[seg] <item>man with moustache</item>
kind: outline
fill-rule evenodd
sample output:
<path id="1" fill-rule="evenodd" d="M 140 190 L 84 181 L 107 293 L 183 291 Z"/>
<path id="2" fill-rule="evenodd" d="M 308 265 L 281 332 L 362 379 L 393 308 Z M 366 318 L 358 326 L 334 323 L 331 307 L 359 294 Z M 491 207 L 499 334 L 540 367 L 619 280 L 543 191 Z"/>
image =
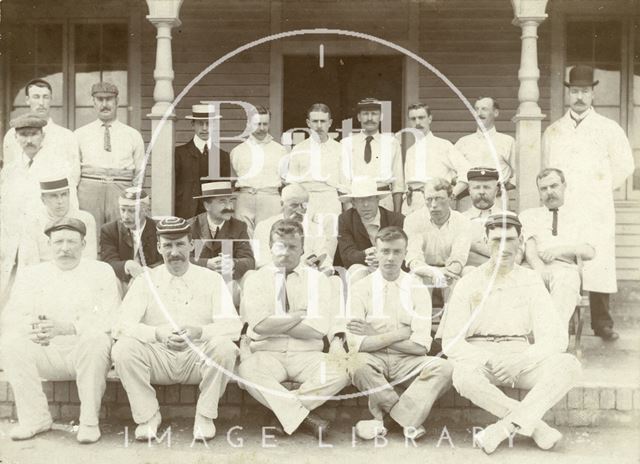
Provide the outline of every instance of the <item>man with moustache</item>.
<path id="1" fill-rule="evenodd" d="M 162 259 L 157 250 L 156 224 L 154 220 L 149 217 L 150 209 L 150 198 L 145 191 L 136 187 L 130 187 L 123 191 L 118 199 L 120 214 L 120 219 L 103 225 L 100 235 L 100 259 L 112 267 L 120 281 L 125 285 L 144 272 L 145 268 L 151 268 L 161 264 Z"/>
<path id="2" fill-rule="evenodd" d="M 353 288 L 350 303 L 346 337 L 349 348 L 350 357 L 348 370 L 353 383 L 361 392 L 368 392 L 369 410 L 374 418 L 370 420 L 361 420 L 356 425 L 356 434 L 363 439 L 372 439 L 386 434 L 385 415 L 402 427 L 405 437 L 415 440 L 427 433 L 423 424 L 436 400 L 451 387 L 452 366 L 441 358 L 427 356 L 431 343 L 431 300 L 428 290 L 418 278 L 402 271 L 401 267 L 407 251 L 407 235 L 398 227 L 391 226 L 381 229 L 376 235 L 376 254 L 379 265 L 377 270 L 358 282 Z M 400 396 L 388 382 L 401 384 L 408 387 Z"/>
<path id="3" fill-rule="evenodd" d="M 75 133 L 80 147 L 80 158 L 82 169 L 78 193 L 80 208 L 93 214 L 99 232 L 103 224 L 117 220 L 120 216 L 118 202 L 119 194 L 126 188 L 132 186 L 142 187 L 145 149 L 141 134 L 135 129 L 117 120 L 118 97 L 119 91 L 114 84 L 107 82 L 98 82 L 92 86 L 91 91 L 94 106 L 98 119 L 77 129 Z"/>
<path id="4" fill-rule="evenodd" d="M 17 278 L 9 301 L 3 313 L 3 334 L 2 341 L 3 367 L 13 391 L 19 424 L 9 432 L 12 440 L 25 440 L 51 429 L 52 419 L 42 385 L 42 379 L 59 381 L 76 380 L 80 403 L 80 422 L 76 438 L 81 443 L 93 443 L 100 439 L 99 416 L 102 397 L 106 388 L 106 378 L 111 365 L 110 352 L 112 341 L 109 335 L 110 321 L 120 302 L 118 282 L 111 268 L 103 262 L 81 259 L 85 242 L 86 228 L 83 222 L 74 218 L 64 217 L 47 226 L 45 232 L 49 238 L 54 257 L 51 261 L 28 267 Z"/>
<path id="5" fill-rule="evenodd" d="M 271 229 L 276 222 L 283 219 L 295 221 L 302 225 L 304 232 L 304 253 L 302 261 L 306 264 L 320 271 L 329 275 L 333 274 L 333 262 L 338 240 L 336 227 L 330 227 L 331 221 L 318 222 L 308 215 L 309 194 L 301 185 L 291 184 L 282 189 L 281 200 L 283 213 L 271 217 L 259 223 L 254 233 L 254 253 L 256 257 L 256 265 L 257 269 L 272 263 L 272 253 L 269 246 L 270 240 L 269 236 Z"/>
<path id="6" fill-rule="evenodd" d="M 284 147 L 275 141 L 269 133 L 270 119 L 271 115 L 269 110 L 263 107 L 256 107 L 256 113 L 251 115 L 250 122 L 253 132 L 248 139 L 234 148 L 230 153 L 232 176 L 238 177 L 235 187 L 238 192 L 235 211 L 235 217 L 247 224 L 249 236 L 252 237 L 256 226 L 259 222 L 280 212 L 281 208 L 279 196 L 279 191 L 284 173 L 286 151 Z"/>
<path id="7" fill-rule="evenodd" d="M 245 223 L 233 217 L 237 195 L 232 188 L 231 181 L 216 181 L 203 184 L 202 189 L 202 194 L 197 197 L 202 199 L 206 212 L 198 215 L 190 220 L 193 237 L 195 241 L 194 258 L 195 263 L 217 272 L 225 277 L 230 276 L 234 281 L 239 281 L 247 271 L 255 268 L 255 261 Z M 234 240 L 230 255 L 223 254 L 223 240 Z"/>
<path id="8" fill-rule="evenodd" d="M 175 193 L 174 212 L 177 217 L 190 218 L 203 213 L 205 209 L 199 196 L 202 195 L 201 179 L 209 176 L 210 152 L 219 152 L 219 177 L 230 177 L 230 165 L 229 154 L 223 150 L 210 140 L 210 121 L 220 119 L 220 115 L 215 114 L 213 105 L 201 104 L 192 105 L 192 113 L 185 118 L 191 121 L 195 136 L 187 143 L 175 148 Z"/>
<path id="9" fill-rule="evenodd" d="M 425 103 L 417 103 L 408 106 L 408 118 L 409 124 L 416 141 L 407 151 L 404 171 L 406 179 L 411 179 L 425 182 L 430 179 L 441 178 L 453 185 L 451 197 L 454 201 L 467 187 L 467 181 L 466 174 L 471 166 L 468 162 L 448 140 L 434 136 L 430 128 L 433 118 L 430 108 Z M 407 215 L 424 207 L 424 198 L 419 195 L 413 195 L 410 190 L 407 195 L 413 197 L 405 202 L 403 213 Z"/>
<path id="10" fill-rule="evenodd" d="M 145 279 L 136 279 L 123 301 L 114 334 L 117 341 L 111 352 L 115 368 L 129 399 L 134 420 L 138 425 L 135 431 L 135 440 L 148 441 L 155 438 L 162 419 L 153 384 L 199 384 L 200 393 L 196 407 L 193 429 L 193 439 L 206 440 L 214 438 L 216 431 L 214 420 L 218 415 L 218 402 L 236 365 L 238 349 L 233 342 L 239 339 L 242 326 L 222 276 L 208 269 L 191 264 L 189 257 L 193 247 L 191 229 L 187 221 L 181 218 L 167 217 L 157 222 L 158 250 L 165 263 L 149 271 L 151 284 Z"/>
<path id="11" fill-rule="evenodd" d="M 300 428 L 320 439 L 327 434 L 330 423 L 311 412 L 350 383 L 340 352 L 344 355 L 343 340 L 334 334 L 334 318 L 338 312 L 339 300 L 336 292 L 332 292 L 328 277 L 303 263 L 304 243 L 303 227 L 299 222 L 283 219 L 275 223 L 271 228 L 269 247 L 272 251 L 272 263 L 248 275 L 243 288 L 241 312 L 249 322 L 250 347 L 252 354 L 241 362 L 238 375 L 244 380 L 241 384 L 256 400 L 273 411 L 286 434 L 290 435 Z M 286 381 L 299 382 L 301 387 L 294 391 L 288 391 L 281 383 Z M 323 352 L 325 337 L 330 341 L 332 356 Z"/>
<path id="12" fill-rule="evenodd" d="M 490 216 L 486 222 L 486 231 L 491 248 L 491 259 L 461 279 L 457 284 L 449 303 L 447 320 L 443 329 L 443 350 L 453 364 L 453 384 L 459 394 L 500 419 L 473 437 L 487 454 L 493 453 L 503 441 L 516 433 L 532 437 L 539 449 L 549 450 L 562 439 L 562 434 L 545 423 L 542 418 L 574 385 L 581 372 L 580 362 L 573 356 L 565 352 L 568 338 L 551 298 L 537 272 L 518 266 L 515 261 L 520 243 L 521 224 L 516 213 L 505 212 Z M 506 386 L 530 390 L 521 401 L 508 397 L 498 386 Z M 535 343 L 529 344 L 529 334 L 534 336 Z"/>
<path id="13" fill-rule="evenodd" d="M 348 181 L 352 183 L 356 177 L 369 177 L 375 180 L 380 189 L 391 193 L 391 197 L 385 198 L 381 205 L 387 210 L 400 213 L 402 205 L 402 197 L 405 191 L 404 177 L 402 167 L 402 156 L 400 144 L 393 134 L 380 134 L 380 124 L 382 120 L 382 103 L 374 98 L 367 98 L 357 103 L 357 118 L 361 125 L 362 131 L 352 135 L 344 136 L 340 143 L 349 168 Z"/>
<path id="14" fill-rule="evenodd" d="M 622 128 L 615 122 L 597 113 L 593 107 L 594 89 L 598 82 L 594 78 L 593 67 L 579 65 L 570 70 L 569 81 L 564 84 L 568 87 L 570 109 L 562 118 L 552 124 L 545 130 L 542 141 L 543 167 L 554 167 L 562 170 L 566 177 L 565 206 L 584 218 L 591 229 L 592 244 L 596 253 L 595 257 L 583 266 L 583 289 L 588 290 L 592 317 L 591 322 L 594 333 L 605 340 L 616 340 L 619 336 L 613 329 L 613 322 L 609 309 L 609 295 L 617 291 L 615 252 L 615 210 L 613 190 L 622 187 L 627 179 L 634 171 L 633 154 L 628 140 Z"/>
<path id="15" fill-rule="evenodd" d="M 342 265 L 349 271 L 351 282 L 358 280 L 374 270 L 378 267 L 378 262 L 375 252 L 375 238 L 379 230 L 389 226 L 403 227 L 404 218 L 402 214 L 393 212 L 379 206 L 380 200 L 389 195 L 388 191 L 380 190 L 375 180 L 369 177 L 358 177 L 353 180 L 350 193 L 342 196 L 341 200 L 350 202 L 354 205 L 339 216 L 339 235 L 338 248 Z"/>
<path id="16" fill-rule="evenodd" d="M 594 258 L 595 251 L 592 245 L 584 240 L 589 236 L 591 227 L 580 217 L 564 206 L 564 194 L 567 187 L 563 171 L 553 168 L 546 168 L 539 173 L 536 180 L 540 196 L 544 206 L 523 211 L 519 216 L 523 226 L 523 233 L 527 263 L 540 274 L 550 294 L 563 324 L 566 328 L 580 299 L 580 268 L 581 264 Z"/>
<path id="17" fill-rule="evenodd" d="M 38 116 L 46 121 L 43 131 L 44 137 L 42 141 L 42 147 L 53 150 L 65 159 L 70 169 L 71 186 L 75 192 L 78 183 L 80 174 L 80 166 L 78 142 L 73 132 L 55 123 L 49 114 L 53 95 L 51 84 L 43 79 L 37 78 L 28 82 L 25 87 L 25 102 L 29 108 L 29 112 Z M 5 167 L 21 156 L 22 148 L 16 137 L 15 128 L 11 128 L 4 137 L 2 158 L 0 160 L 0 167 Z"/>

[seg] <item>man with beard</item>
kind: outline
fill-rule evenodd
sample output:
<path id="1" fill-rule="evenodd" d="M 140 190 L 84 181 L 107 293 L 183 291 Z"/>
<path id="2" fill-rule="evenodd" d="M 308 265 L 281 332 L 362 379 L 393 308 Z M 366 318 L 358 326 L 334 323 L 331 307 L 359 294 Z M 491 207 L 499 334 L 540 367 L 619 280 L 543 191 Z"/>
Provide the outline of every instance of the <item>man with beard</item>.
<path id="1" fill-rule="evenodd" d="M 209 176 L 210 156 L 214 156 L 215 152 L 219 152 L 219 177 L 230 177 L 230 167 L 229 154 L 218 146 L 219 141 L 211 140 L 210 127 L 210 121 L 220 119 L 220 115 L 215 114 L 214 107 L 206 104 L 197 104 L 192 106 L 192 113 L 185 118 L 191 120 L 194 136 L 188 143 L 175 148 L 175 193 L 174 212 L 177 217 L 188 218 L 204 213 L 205 209 L 199 196 L 202 194 L 201 179 Z"/>
<path id="2" fill-rule="evenodd" d="M 247 271 L 255 267 L 255 261 L 245 223 L 233 217 L 237 195 L 233 190 L 231 181 L 216 181 L 203 184 L 202 189 L 202 194 L 197 197 L 202 199 L 206 212 L 198 215 L 190 220 L 193 236 L 195 241 L 194 262 L 199 265 L 206 267 L 220 274 L 224 277 L 239 281 Z M 233 240 L 231 247 L 231 254 L 224 254 L 223 247 L 224 240 Z"/>
<path id="3" fill-rule="evenodd" d="M 380 124 L 382 120 L 382 103 L 374 98 L 367 98 L 357 103 L 357 118 L 361 125 L 362 131 L 353 135 L 344 134 L 341 142 L 343 153 L 350 168 L 347 177 L 352 184 L 356 177 L 368 177 L 374 179 L 381 190 L 391 192 L 391 196 L 384 199 L 382 206 L 389 211 L 400 213 L 402 205 L 402 197 L 405 191 L 404 177 L 402 167 L 402 156 L 400 144 L 392 133 L 380 133 Z"/>
<path id="4" fill-rule="evenodd" d="M 149 217 L 150 199 L 146 192 L 136 187 L 131 187 L 124 190 L 118 199 L 120 214 L 120 219 L 106 224 L 102 227 L 100 237 L 101 246 L 100 253 L 100 259 L 111 266 L 122 283 L 126 284 L 144 272 L 145 268 L 150 268 L 161 264 L 162 260 L 157 250 L 156 224 L 154 220 Z"/>
<path id="5" fill-rule="evenodd" d="M 426 104 L 418 103 L 408 106 L 408 118 L 409 124 L 416 141 L 406 152 L 405 172 L 405 178 L 425 182 L 430 179 L 441 178 L 453 185 L 451 197 L 455 201 L 459 195 L 467 189 L 467 181 L 466 174 L 471 166 L 468 162 L 449 141 L 435 136 L 430 129 L 433 117 L 430 109 Z M 411 202 L 406 202 L 402 212 L 407 215 L 423 207 L 424 199 L 419 195 L 415 195 Z"/>
<path id="6" fill-rule="evenodd" d="M 546 168 L 539 173 L 536 180 L 543 206 L 526 210 L 519 215 L 523 226 L 523 234 L 525 242 L 527 263 L 540 274 L 551 296 L 563 324 L 566 328 L 580 299 L 580 270 L 581 262 L 594 259 L 595 251 L 592 245 L 584 240 L 590 233 L 591 227 L 572 211 L 564 206 L 564 195 L 566 188 L 564 173 L 556 168 Z"/>
<path id="7" fill-rule="evenodd" d="M 242 326 L 226 286 L 220 275 L 206 268 L 191 264 L 189 259 L 193 246 L 190 225 L 183 218 L 167 217 L 157 222 L 158 250 L 165 263 L 149 271 L 151 284 L 145 279 L 135 279 L 121 306 L 119 320 L 114 331 L 115 344 L 112 353 L 116 371 L 128 396 L 134 420 L 138 425 L 135 431 L 135 440 L 148 441 L 155 438 L 162 419 L 153 384 L 199 384 L 200 395 L 197 402 L 193 430 L 194 440 L 210 440 L 217 434 L 214 422 L 218 415 L 218 402 L 236 365 L 238 349 L 233 342 L 239 339 Z"/>
<path id="8" fill-rule="evenodd" d="M 255 230 L 254 241 L 254 253 L 256 257 L 256 267 L 259 268 L 272 263 L 272 251 L 269 246 L 270 240 L 269 236 L 271 229 L 275 223 L 283 219 L 291 220 L 301 224 L 305 234 L 302 262 L 320 271 L 330 275 L 334 272 L 332 265 L 337 245 L 337 232 L 334 221 L 334 227 L 330 227 L 331 221 L 324 220 L 319 222 L 309 217 L 308 212 L 309 193 L 301 186 L 297 184 L 292 184 L 283 188 L 281 195 L 282 213 L 271 217 L 259 223 Z"/>
<path id="9" fill-rule="evenodd" d="M 253 132 L 248 139 L 234 148 L 230 153 L 232 176 L 239 177 L 235 186 L 238 192 L 235 213 L 235 217 L 247 224 L 249 236 L 252 237 L 256 226 L 259 222 L 280 212 L 281 208 L 278 191 L 281 186 L 286 154 L 286 150 L 269 134 L 270 114 L 269 110 L 263 107 L 257 107 L 257 112 L 252 115 L 250 121 Z"/>
<path id="10" fill-rule="evenodd" d="M 79 142 L 82 171 L 78 191 L 80 208 L 93 214 L 99 232 L 105 223 L 115 221 L 120 217 L 118 199 L 123 189 L 132 186 L 141 187 L 143 182 L 144 144 L 141 134 L 135 129 L 117 120 L 118 99 L 119 89 L 113 84 L 106 82 L 98 82 L 92 86 L 91 91 L 94 106 L 98 119 L 77 129 L 75 133 Z"/>
<path id="11" fill-rule="evenodd" d="M 544 414 L 566 395 L 580 375 L 581 365 L 574 356 L 565 353 L 569 336 L 561 323 L 551 298 L 538 274 L 534 271 L 518 266 L 515 261 L 520 243 L 521 224 L 514 212 L 503 212 L 489 217 L 486 223 L 486 231 L 491 247 L 491 259 L 461 279 L 456 286 L 448 307 L 448 315 L 443 331 L 443 351 L 454 365 L 453 384 L 459 394 L 500 419 L 473 437 L 487 454 L 494 452 L 501 442 L 517 433 L 532 437 L 538 447 L 545 450 L 551 449 L 562 437 L 561 433 L 542 421 Z M 531 390 L 521 401 L 511 398 L 497 387 L 506 386 Z M 530 345 L 528 337 L 532 333 L 536 342 Z"/>
<path id="12" fill-rule="evenodd" d="M 591 314 L 591 324 L 595 334 L 606 340 L 616 340 L 619 336 L 613 329 L 613 322 L 609 310 L 609 294 L 617 292 L 615 234 L 615 209 L 613 191 L 625 184 L 626 178 L 634 172 L 633 154 L 628 140 L 622 128 L 614 121 L 599 114 L 593 108 L 594 88 L 599 82 L 594 80 L 594 68 L 580 65 L 571 69 L 568 83 L 570 108 L 563 117 L 549 126 L 544 132 L 542 144 L 543 157 L 542 166 L 561 169 L 566 177 L 565 207 L 583 217 L 591 229 L 592 244 L 596 252 L 595 258 L 586 263 L 583 270 L 583 288 L 589 291 Z"/>
<path id="13" fill-rule="evenodd" d="M 94 443 L 100 438 L 99 416 L 102 397 L 106 388 L 106 377 L 111 365 L 110 352 L 112 342 L 108 333 L 110 329 L 109 323 L 120 302 L 118 282 L 111 268 L 103 262 L 81 259 L 86 229 L 83 222 L 74 218 L 63 217 L 47 227 L 45 232 L 49 238 L 54 257 L 52 261 L 25 268 L 24 272 L 18 275 L 9 301 L 3 313 L 3 334 L 2 341 L 3 367 L 13 391 L 19 423 L 10 433 L 12 440 L 25 440 L 52 428 L 52 418 L 48 409 L 47 399 L 42 387 L 42 380 L 76 380 L 80 404 L 80 422 L 76 439 L 81 443 Z"/>
<path id="14" fill-rule="evenodd" d="M 337 292 L 332 292 L 328 277 L 302 262 L 304 246 L 303 228 L 299 222 L 283 219 L 275 223 L 270 231 L 269 249 L 273 252 L 272 263 L 248 275 L 243 288 L 241 312 L 249 322 L 250 347 L 252 354 L 241 362 L 239 369 L 240 376 L 244 381 L 241 385 L 259 402 L 274 412 L 286 434 L 291 435 L 301 427 L 319 439 L 327 434 L 330 423 L 311 412 L 350 383 L 341 356 L 331 356 L 323 352 L 325 336 L 331 341 L 331 352 L 344 354 L 343 340 L 333 334 L 334 320 L 339 304 Z M 294 391 L 288 391 L 281 383 L 286 381 L 300 382 L 300 387 Z"/>

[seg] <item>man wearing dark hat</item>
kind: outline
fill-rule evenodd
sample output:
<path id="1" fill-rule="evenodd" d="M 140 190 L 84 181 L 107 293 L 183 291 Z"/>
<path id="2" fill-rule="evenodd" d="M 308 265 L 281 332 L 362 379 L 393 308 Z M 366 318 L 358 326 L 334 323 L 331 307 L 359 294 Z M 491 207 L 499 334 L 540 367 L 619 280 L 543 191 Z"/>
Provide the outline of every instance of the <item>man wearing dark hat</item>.
<path id="1" fill-rule="evenodd" d="M 341 141 L 343 151 L 350 161 L 350 171 L 347 179 L 351 182 L 357 177 L 372 177 L 377 183 L 379 188 L 384 189 L 393 195 L 383 200 L 382 207 L 400 214 L 402 206 L 402 198 L 405 191 L 404 175 L 402 164 L 402 155 L 400 145 L 394 135 L 388 133 L 380 134 L 380 124 L 382 120 L 382 103 L 374 98 L 367 98 L 357 103 L 357 118 L 361 125 L 361 133 L 345 136 Z"/>
<path id="2" fill-rule="evenodd" d="M 215 119 L 220 119 L 220 115 L 215 114 L 213 105 L 201 104 L 192 105 L 191 115 L 187 115 L 186 119 L 190 120 L 194 131 L 194 136 L 190 141 L 175 148 L 175 193 L 174 214 L 178 217 L 189 218 L 203 213 L 205 209 L 201 200 L 196 198 L 202 194 L 201 179 L 209 176 L 210 153 L 215 153 L 216 149 L 219 154 L 219 177 L 230 177 L 230 165 L 229 154 L 217 146 L 220 142 L 212 139 L 210 128 L 210 122 Z"/>
<path id="3" fill-rule="evenodd" d="M 552 300 L 537 272 L 518 266 L 515 261 L 521 240 L 521 224 L 516 213 L 504 212 L 489 217 L 486 222 L 486 233 L 491 249 L 491 259 L 460 279 L 449 302 L 447 319 L 443 328 L 443 350 L 453 364 L 453 385 L 461 395 L 500 419 L 473 437 L 486 453 L 494 452 L 502 441 L 513 438 L 516 433 L 531 437 L 541 449 L 549 450 L 562 438 L 562 434 L 542 421 L 544 414 L 566 395 L 578 378 L 581 370 L 580 364 L 575 357 L 565 352 L 568 341 L 567 332 L 560 321 Z M 496 386 L 506 386 L 531 390 L 521 401 L 511 398 Z M 535 342 L 530 344 L 528 334 L 533 334 Z"/>
<path id="4" fill-rule="evenodd" d="M 606 340 L 615 340 L 619 336 L 613 329 L 613 321 L 609 312 L 609 295 L 617 291 L 616 271 L 615 224 L 615 210 L 613 190 L 625 185 L 625 180 L 635 171 L 631 147 L 623 130 L 616 122 L 597 113 L 592 105 L 594 98 L 594 87 L 599 83 L 594 78 L 594 69 L 588 66 L 579 65 L 571 69 L 567 83 L 570 108 L 565 115 L 545 130 L 542 143 L 543 167 L 560 168 L 566 177 L 565 206 L 584 218 L 591 228 L 596 257 L 583 266 L 583 288 L 590 292 L 591 323 L 595 334 Z"/>
<path id="5" fill-rule="evenodd" d="M 146 192 L 136 187 L 131 187 L 124 190 L 119 198 L 120 219 L 103 225 L 100 234 L 100 259 L 111 266 L 122 283 L 126 284 L 143 272 L 145 267 L 150 268 L 161 264 L 162 259 L 157 250 L 156 223 L 149 217 L 150 199 Z"/>
<path id="6" fill-rule="evenodd" d="M 74 218 L 64 217 L 46 227 L 54 260 L 25 268 L 23 273 L 18 274 L 10 299 L 3 313 L 3 324 L 2 352 L 4 356 L 3 367 L 13 390 L 19 424 L 9 433 L 13 440 L 24 440 L 51 429 L 52 418 L 48 409 L 47 398 L 42 388 L 42 380 L 76 380 L 80 404 L 80 424 L 76 439 L 82 443 L 92 443 L 100 439 L 99 416 L 102 397 L 106 388 L 106 377 L 111 365 L 110 352 L 111 348 L 110 321 L 120 302 L 118 282 L 112 269 L 106 264 L 98 261 L 81 259 L 85 242 L 86 228 L 83 222 Z"/>
<path id="7" fill-rule="evenodd" d="M 115 369 L 127 393 L 134 421 L 138 424 L 134 434 L 137 440 L 148 441 L 155 437 L 161 421 L 161 416 L 155 390 L 151 384 L 199 384 L 200 393 L 196 407 L 193 431 L 194 439 L 208 440 L 216 436 L 214 421 L 218 416 L 218 402 L 236 365 L 238 347 L 232 342 L 239 339 L 242 326 L 226 284 L 220 275 L 208 269 L 190 263 L 190 254 L 194 248 L 190 224 L 182 218 L 166 217 L 157 222 L 158 250 L 165 263 L 151 270 L 147 278 L 134 280 L 122 304 L 114 335 L 117 340 L 112 352 Z"/>
<path id="8" fill-rule="evenodd" d="M 79 149 L 75 133 L 55 123 L 50 115 L 50 107 L 52 99 L 52 87 L 48 81 L 38 78 L 28 82 L 25 87 L 25 103 L 30 107 L 30 112 L 37 115 L 46 121 L 43 131 L 44 137 L 42 144 L 43 148 L 51 149 L 67 160 L 68 165 L 72 168 L 70 175 L 74 189 L 78 184 L 80 172 Z M 17 140 L 15 128 L 11 128 L 4 137 L 3 152 L 0 166 L 7 166 L 21 155 L 22 149 Z"/>
<path id="9" fill-rule="evenodd" d="M 245 223 L 233 217 L 237 194 L 233 191 L 231 181 L 216 181 L 203 184 L 201 194 L 195 198 L 202 198 L 206 211 L 191 219 L 191 226 L 195 242 L 194 259 L 197 264 L 208 268 L 225 276 L 229 275 L 236 281 L 242 278 L 247 271 L 255 267 L 255 262 Z M 223 240 L 234 240 L 231 244 L 232 255 L 224 255 L 223 248 Z"/>
<path id="10" fill-rule="evenodd" d="M 99 231 L 104 223 L 117 220 L 119 216 L 118 199 L 121 191 L 130 186 L 142 187 L 145 149 L 141 134 L 135 129 L 117 120 L 118 98 L 118 89 L 114 84 L 107 82 L 99 82 L 92 85 L 91 92 L 94 106 L 98 119 L 75 130 L 79 145 L 82 170 L 78 193 L 81 208 L 93 214 Z"/>

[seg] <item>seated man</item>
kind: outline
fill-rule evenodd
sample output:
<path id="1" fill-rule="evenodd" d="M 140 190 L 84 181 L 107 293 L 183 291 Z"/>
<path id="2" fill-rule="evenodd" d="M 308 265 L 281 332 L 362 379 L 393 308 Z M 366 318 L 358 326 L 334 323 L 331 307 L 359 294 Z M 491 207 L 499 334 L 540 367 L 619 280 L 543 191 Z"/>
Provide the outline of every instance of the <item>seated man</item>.
<path id="1" fill-rule="evenodd" d="M 562 434 L 542 421 L 543 415 L 572 388 L 581 370 L 579 362 L 572 355 L 564 353 L 568 342 L 567 332 L 563 328 L 550 296 L 538 274 L 534 271 L 518 266 L 515 261 L 520 240 L 521 225 L 516 213 L 504 212 L 490 217 L 486 223 L 486 231 L 491 247 L 491 260 L 460 279 L 450 300 L 447 319 L 443 332 L 443 351 L 454 364 L 453 385 L 461 395 L 499 418 L 498 422 L 489 426 L 475 437 L 485 452 L 492 453 L 502 441 L 516 433 L 532 437 L 541 449 L 551 449 L 561 438 Z M 511 398 L 501 391 L 497 386 L 507 386 L 531 390 L 522 401 Z M 532 332 L 536 342 L 529 345 L 528 336 Z"/>
<path id="2" fill-rule="evenodd" d="M 149 271 L 153 286 L 144 279 L 135 279 L 122 304 L 114 336 L 118 340 L 111 351 L 116 371 L 128 396 L 134 421 L 138 424 L 135 433 L 136 440 L 149 440 L 156 436 L 161 419 L 156 393 L 151 384 L 188 384 L 199 383 L 200 394 L 197 402 L 193 433 L 195 439 L 207 440 L 215 437 L 216 429 L 213 421 L 218 416 L 218 402 L 236 365 L 238 350 L 233 341 L 238 340 L 242 326 L 226 286 L 220 275 L 208 269 L 190 264 L 189 256 L 193 249 L 193 242 L 189 224 L 183 218 L 167 217 L 157 222 L 158 249 L 165 263 Z"/>
<path id="3" fill-rule="evenodd" d="M 48 409 L 47 398 L 42 388 L 41 380 L 76 380 L 80 405 L 80 424 L 76 439 L 82 443 L 92 443 L 100 439 L 99 416 L 102 397 L 106 388 L 106 377 L 111 365 L 110 352 L 109 319 L 120 303 L 118 282 L 111 268 L 103 262 L 81 259 L 87 232 L 85 224 L 76 218 L 63 217 L 46 228 L 54 260 L 27 267 L 17 277 L 10 299 L 4 311 L 2 352 L 4 356 L 3 365 L 14 395 L 19 424 L 10 433 L 12 440 L 24 440 L 51 429 L 53 419 Z"/>
<path id="4" fill-rule="evenodd" d="M 240 363 L 239 373 L 243 380 L 243 387 L 258 401 L 273 411 L 287 434 L 292 434 L 301 426 L 317 436 L 327 432 L 329 423 L 311 412 L 350 383 L 345 368 L 338 360 L 339 356 L 330 357 L 323 352 L 325 335 L 331 338 L 331 351 L 343 350 L 341 337 L 332 337 L 333 313 L 339 305 L 336 293 L 331 291 L 329 280 L 326 276 L 302 262 L 304 239 L 302 226 L 298 221 L 280 220 L 273 225 L 270 235 L 270 246 L 273 256 L 273 264 L 265 266 L 247 277 L 243 290 L 241 312 L 249 322 L 250 348 L 253 353 Z M 298 390 L 289 392 L 280 382 L 291 381 L 302 383 Z"/>
<path id="5" fill-rule="evenodd" d="M 120 219 L 103 225 L 100 234 L 100 259 L 111 266 L 122 283 L 128 283 L 143 272 L 145 267 L 154 267 L 161 264 L 162 260 L 157 249 L 156 224 L 149 216 L 150 201 L 146 192 L 135 187 L 131 187 L 124 190 L 118 199 L 119 205 Z"/>
<path id="6" fill-rule="evenodd" d="M 523 225 L 523 234 L 525 241 L 525 251 L 528 264 L 539 273 L 550 293 L 563 324 L 566 328 L 580 299 L 580 288 L 581 282 L 578 262 L 593 259 L 595 252 L 593 246 L 583 240 L 588 234 L 590 228 L 576 212 L 568 210 L 564 207 L 565 179 L 563 172 L 555 168 L 546 168 L 537 175 L 537 184 L 540 196 L 544 206 L 529 209 L 521 213 L 520 218 Z"/>
<path id="7" fill-rule="evenodd" d="M 355 353 L 349 363 L 349 372 L 353 383 L 361 392 L 368 392 L 369 410 L 375 419 L 361 421 L 356 424 L 356 434 L 362 439 L 371 439 L 386 433 L 383 416 L 387 415 L 403 428 L 405 436 L 412 439 L 417 439 L 426 433 L 423 424 L 436 400 L 451 387 L 452 366 L 441 358 L 427 356 L 431 343 L 431 300 L 428 290 L 418 278 L 402 271 L 401 267 L 407 250 L 407 235 L 398 227 L 387 227 L 378 232 L 376 240 L 376 255 L 380 265 L 377 270 L 355 284 L 350 302 L 350 320 L 347 325 L 347 340 L 350 353 Z M 404 384 L 408 387 L 400 397 L 388 382 Z"/>
<path id="8" fill-rule="evenodd" d="M 304 247 L 303 262 L 328 275 L 333 274 L 333 261 L 337 245 L 337 230 L 335 221 L 331 221 L 331 216 L 316 215 L 322 223 L 317 222 L 306 214 L 309 198 L 308 192 L 298 184 L 290 184 L 283 188 L 281 195 L 282 213 L 271 217 L 258 223 L 254 235 L 254 252 L 257 258 L 257 269 L 272 263 L 272 255 L 269 245 L 271 227 L 278 221 L 284 219 L 292 220 L 301 223 L 304 233 Z"/>
<path id="9" fill-rule="evenodd" d="M 202 199 L 205 211 L 190 220 L 195 245 L 193 262 L 201 266 L 206 267 L 225 276 L 229 275 L 234 281 L 239 281 L 247 271 L 255 268 L 255 262 L 249 239 L 246 223 L 233 217 L 237 195 L 233 192 L 231 182 L 227 181 L 217 181 L 202 184 L 202 195 L 193 198 Z M 232 243 L 231 254 L 224 254 L 222 240 L 238 240 Z"/>
<path id="10" fill-rule="evenodd" d="M 370 273 L 378 267 L 374 244 L 376 235 L 379 230 L 389 226 L 403 227 L 404 218 L 402 214 L 393 212 L 379 206 L 380 199 L 389 195 L 389 191 L 379 190 L 376 182 L 367 177 L 357 177 L 353 180 L 350 193 L 340 197 L 341 201 L 352 201 L 353 207 L 343 212 L 339 217 L 339 235 L 338 248 L 342 265 L 349 270 L 352 283 Z"/>

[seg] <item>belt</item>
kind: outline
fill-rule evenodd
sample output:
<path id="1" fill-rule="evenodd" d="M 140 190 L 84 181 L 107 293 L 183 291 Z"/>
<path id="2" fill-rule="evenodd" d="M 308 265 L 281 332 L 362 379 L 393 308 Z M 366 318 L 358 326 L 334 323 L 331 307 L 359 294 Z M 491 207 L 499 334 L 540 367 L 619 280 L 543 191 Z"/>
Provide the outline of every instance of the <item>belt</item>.
<path id="1" fill-rule="evenodd" d="M 494 342 L 498 343 L 508 341 L 523 341 L 528 342 L 528 337 L 524 335 L 472 335 L 474 336 L 467 337 L 466 340 L 469 341 L 473 340 L 482 341 Z"/>
<path id="2" fill-rule="evenodd" d="M 132 182 L 134 178 L 125 178 L 109 176 L 95 176 L 82 174 L 80 178 L 84 179 L 102 182 L 104 183 L 121 182 Z"/>
<path id="3" fill-rule="evenodd" d="M 249 187 L 239 187 L 235 190 L 242 193 L 248 193 L 254 195 L 260 193 L 274 194 L 278 194 L 278 188 L 276 187 L 255 188 Z"/>

